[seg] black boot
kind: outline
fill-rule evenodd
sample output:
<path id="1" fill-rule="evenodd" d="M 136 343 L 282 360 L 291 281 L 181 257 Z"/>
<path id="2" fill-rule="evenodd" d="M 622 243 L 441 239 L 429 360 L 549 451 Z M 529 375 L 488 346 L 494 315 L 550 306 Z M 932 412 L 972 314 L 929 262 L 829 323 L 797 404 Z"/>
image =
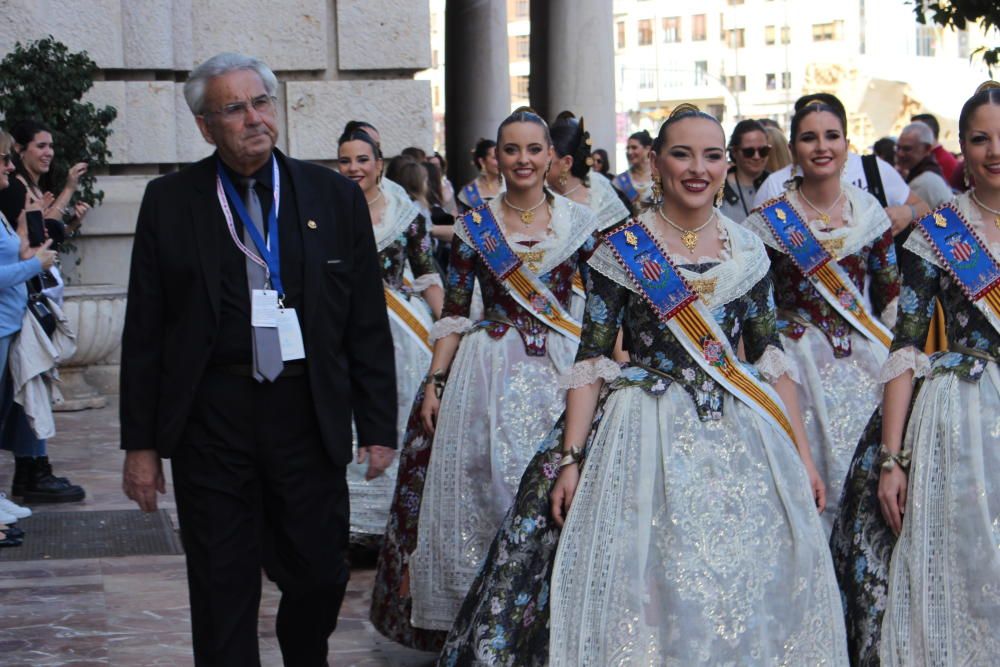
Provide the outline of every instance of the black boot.
<path id="1" fill-rule="evenodd" d="M 15 457 L 15 474 L 12 486 L 12 495 L 22 497 L 24 502 L 28 504 L 74 502 L 83 500 L 85 496 L 84 488 L 72 484 L 65 478 L 55 477 L 52 472 L 52 467 L 47 457 Z"/>

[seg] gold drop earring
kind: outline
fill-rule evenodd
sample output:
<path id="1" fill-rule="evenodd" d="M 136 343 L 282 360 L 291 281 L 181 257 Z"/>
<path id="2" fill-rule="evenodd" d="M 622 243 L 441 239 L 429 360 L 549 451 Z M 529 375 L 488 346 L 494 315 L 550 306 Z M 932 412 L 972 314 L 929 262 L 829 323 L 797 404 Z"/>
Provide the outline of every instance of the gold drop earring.
<path id="1" fill-rule="evenodd" d="M 653 203 L 658 205 L 662 200 L 662 186 L 659 174 L 655 171 L 652 175 L 651 198 Z"/>
<path id="2" fill-rule="evenodd" d="M 565 189 L 568 183 L 568 177 L 566 173 L 566 170 L 562 170 L 558 177 L 558 183 L 561 189 Z"/>
<path id="3" fill-rule="evenodd" d="M 714 203 L 716 208 L 718 208 L 722 205 L 724 197 L 725 183 L 717 192 L 715 196 Z"/>

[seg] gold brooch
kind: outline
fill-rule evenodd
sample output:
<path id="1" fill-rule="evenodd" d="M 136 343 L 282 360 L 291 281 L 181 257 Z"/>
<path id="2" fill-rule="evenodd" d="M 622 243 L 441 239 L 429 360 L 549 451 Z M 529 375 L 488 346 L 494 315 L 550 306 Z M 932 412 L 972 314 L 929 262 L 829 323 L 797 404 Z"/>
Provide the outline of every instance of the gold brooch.
<path id="1" fill-rule="evenodd" d="M 779 208 L 776 211 L 776 215 L 779 220 L 784 223 L 787 219 L 787 215 L 783 209 Z"/>
<path id="2" fill-rule="evenodd" d="M 821 245 L 831 254 L 837 254 L 843 247 L 845 242 L 843 238 L 837 238 L 833 239 L 820 240 Z"/>
<path id="3" fill-rule="evenodd" d="M 701 278 L 699 279 L 691 279 L 689 281 L 693 289 L 701 295 L 710 295 L 714 293 L 717 283 L 718 278 Z"/>
<path id="4" fill-rule="evenodd" d="M 474 211 L 472 214 L 472 219 L 474 223 L 478 225 L 482 222 L 482 217 L 479 213 Z"/>
<path id="5" fill-rule="evenodd" d="M 625 239 L 627 244 L 635 249 L 638 245 L 638 240 L 635 234 L 630 230 L 625 230 Z"/>
<path id="6" fill-rule="evenodd" d="M 947 220 L 941 213 L 937 212 L 934 215 L 934 220 L 937 227 L 943 228 L 947 227 Z"/>

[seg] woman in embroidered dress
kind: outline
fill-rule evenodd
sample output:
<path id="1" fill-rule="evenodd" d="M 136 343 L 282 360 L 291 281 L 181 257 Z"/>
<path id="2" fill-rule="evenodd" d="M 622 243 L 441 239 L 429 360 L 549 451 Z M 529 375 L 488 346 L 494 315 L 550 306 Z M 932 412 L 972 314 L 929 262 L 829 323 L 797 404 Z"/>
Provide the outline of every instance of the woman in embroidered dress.
<path id="1" fill-rule="evenodd" d="M 1000 665 L 1000 557 L 996 546 L 1000 541 L 1000 371 L 1000 322 L 985 297 L 974 303 L 967 288 L 952 273 L 951 262 L 979 256 L 980 268 L 1000 259 L 1000 85 L 990 81 L 965 103 L 959 118 L 959 144 L 977 187 L 957 197 L 953 208 L 926 219 L 933 231 L 951 228 L 940 246 L 933 245 L 921 228 L 909 235 L 900 258 L 903 283 L 892 351 L 881 377 L 886 381 L 881 421 L 877 413 L 859 446 L 844 500 L 856 493 L 855 515 L 843 511 L 833 540 L 841 576 L 852 577 L 854 588 L 844 590 L 850 623 L 852 610 L 857 618 L 857 637 L 851 637 L 852 659 L 858 664 L 907 665 Z M 945 313 L 949 350 L 926 357 L 922 352 L 938 298 Z M 959 238 L 966 224 L 980 241 Z M 994 272 L 976 267 L 973 278 Z"/>
<path id="2" fill-rule="evenodd" d="M 889 219 L 875 197 L 840 179 L 847 157 L 846 120 L 835 108 L 815 102 L 802 108 L 791 120 L 791 146 L 803 176 L 790 182 L 784 194 L 749 217 L 744 223 L 760 236 L 769 249 L 783 347 L 794 363 L 798 396 L 815 464 L 827 487 L 827 507 L 822 517 L 828 535 L 838 510 L 841 489 L 858 439 L 881 396 L 878 373 L 888 354 L 891 331 L 877 322 L 863 328 L 864 316 L 848 319 L 855 311 L 847 292 L 852 286 L 858 305 L 871 321 L 881 316 L 891 328 L 899 292 L 899 276 Z M 820 245 L 832 258 L 827 269 L 807 278 L 783 241 L 776 239 L 771 224 L 783 227 L 790 221 L 769 218 L 766 211 L 777 202 L 790 208 Z M 846 290 L 818 289 L 832 272 Z"/>
<path id="3" fill-rule="evenodd" d="M 547 184 L 551 190 L 571 200 L 589 207 L 596 216 L 598 230 L 604 230 L 631 217 L 627 201 L 606 179 L 595 179 L 590 177 L 592 161 L 590 136 L 584 126 L 583 119 L 577 120 L 570 111 L 562 111 L 550 127 L 550 131 L 555 158 L 546 178 Z M 571 313 L 575 319 L 582 320 L 584 308 L 584 293 L 582 281 L 574 277 L 574 292 L 571 302 Z"/>
<path id="4" fill-rule="evenodd" d="M 368 203 L 381 262 L 394 346 L 399 418 L 398 431 L 401 443 L 410 407 L 430 362 L 431 351 L 427 339 L 433 318 L 440 316 L 443 300 L 443 285 L 431 255 L 431 247 L 425 224 L 416 205 L 395 189 L 381 189 L 382 160 L 378 145 L 368 132 L 355 128 L 339 138 L 338 166 L 341 173 L 361 186 Z M 365 461 L 360 458 L 348 467 L 348 483 L 350 492 L 352 541 L 364 543 L 383 536 L 395 485 L 397 461 L 378 478 L 367 479 Z M 407 263 L 415 277 L 411 285 L 403 276 Z"/>
<path id="5" fill-rule="evenodd" d="M 562 395 L 557 385 L 557 374 L 571 364 L 578 342 L 578 323 L 567 331 L 551 324 L 566 316 L 573 274 L 594 249 L 597 222 L 589 209 L 544 190 L 544 176 L 551 163 L 551 142 L 545 122 L 531 111 L 513 113 L 498 129 L 500 169 L 508 186 L 506 193 L 460 220 L 456 227 L 443 316 L 433 329 L 434 355 L 421 413 L 425 429 L 433 434 L 433 448 L 422 497 L 417 545 L 409 562 L 409 582 L 413 600 L 411 616 L 415 627 L 447 630 L 515 493 L 516 485 L 537 444 L 552 427 L 561 409 Z M 487 263 L 497 249 L 510 248 L 524 264 L 514 272 Z M 486 312 L 479 323 L 468 318 L 475 280 L 481 285 Z M 532 281 L 533 294 L 516 287 Z M 440 398 L 434 389 L 443 385 L 445 375 L 448 381 Z M 482 230 L 493 231 L 477 241 Z"/>
<path id="6" fill-rule="evenodd" d="M 714 211 L 712 197 L 722 185 L 726 170 L 724 133 L 715 119 L 685 104 L 664 123 L 655 144 L 654 163 L 663 183 L 663 207 L 650 208 L 631 224 L 609 230 L 589 263 L 587 306 L 578 360 L 562 383 L 569 388 L 564 417 L 547 436 L 522 479 L 516 503 L 507 516 L 452 629 L 438 664 L 553 665 L 846 664 L 839 597 L 817 508 L 825 502 L 822 484 L 812 465 L 776 325 L 768 257 L 758 237 Z M 642 290 L 659 285 L 666 265 L 647 256 L 632 278 L 613 246 L 616 238 L 632 245 L 639 234 L 653 238 L 700 297 L 692 307 L 715 337 L 704 337 L 696 354 L 679 316 L 665 323 Z M 789 417 L 781 427 L 718 382 L 719 367 L 765 378 L 787 404 Z M 617 331 L 624 325 L 633 365 L 622 369 L 609 359 Z M 741 337 L 754 367 L 737 363 L 732 348 Z M 751 384 L 771 397 L 758 378 Z"/>
<path id="7" fill-rule="evenodd" d="M 493 199 L 503 191 L 503 180 L 499 170 L 496 143 L 489 139 L 482 138 L 477 142 L 473 151 L 473 157 L 474 163 L 479 172 L 478 176 L 472 181 L 465 185 L 455 196 L 461 213 L 467 211 Z"/>
<path id="8" fill-rule="evenodd" d="M 653 141 L 648 131 L 643 130 L 630 135 L 626 145 L 626 156 L 628 163 L 628 169 L 615 177 L 613 183 L 626 197 L 632 204 L 633 212 L 638 212 L 650 198 L 653 184 L 650 167 L 650 151 Z"/>

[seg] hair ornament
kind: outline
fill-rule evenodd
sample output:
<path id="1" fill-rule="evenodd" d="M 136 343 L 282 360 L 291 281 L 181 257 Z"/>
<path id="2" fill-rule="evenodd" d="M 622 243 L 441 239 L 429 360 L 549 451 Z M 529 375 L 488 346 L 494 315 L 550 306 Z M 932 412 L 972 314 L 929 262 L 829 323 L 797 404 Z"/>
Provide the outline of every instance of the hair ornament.
<path id="1" fill-rule="evenodd" d="M 672 119 L 684 113 L 699 113 L 702 111 L 695 105 L 690 103 L 684 102 L 675 107 L 668 116 L 668 120 Z"/>
<path id="2" fill-rule="evenodd" d="M 993 80 L 987 80 L 978 86 L 974 94 L 978 94 L 986 90 L 992 89 L 996 89 L 1000 88 L 1000 82 Z"/>
<path id="3" fill-rule="evenodd" d="M 820 99 L 812 99 L 801 108 L 807 108 L 812 106 L 821 107 L 827 107 L 828 105 Z"/>

